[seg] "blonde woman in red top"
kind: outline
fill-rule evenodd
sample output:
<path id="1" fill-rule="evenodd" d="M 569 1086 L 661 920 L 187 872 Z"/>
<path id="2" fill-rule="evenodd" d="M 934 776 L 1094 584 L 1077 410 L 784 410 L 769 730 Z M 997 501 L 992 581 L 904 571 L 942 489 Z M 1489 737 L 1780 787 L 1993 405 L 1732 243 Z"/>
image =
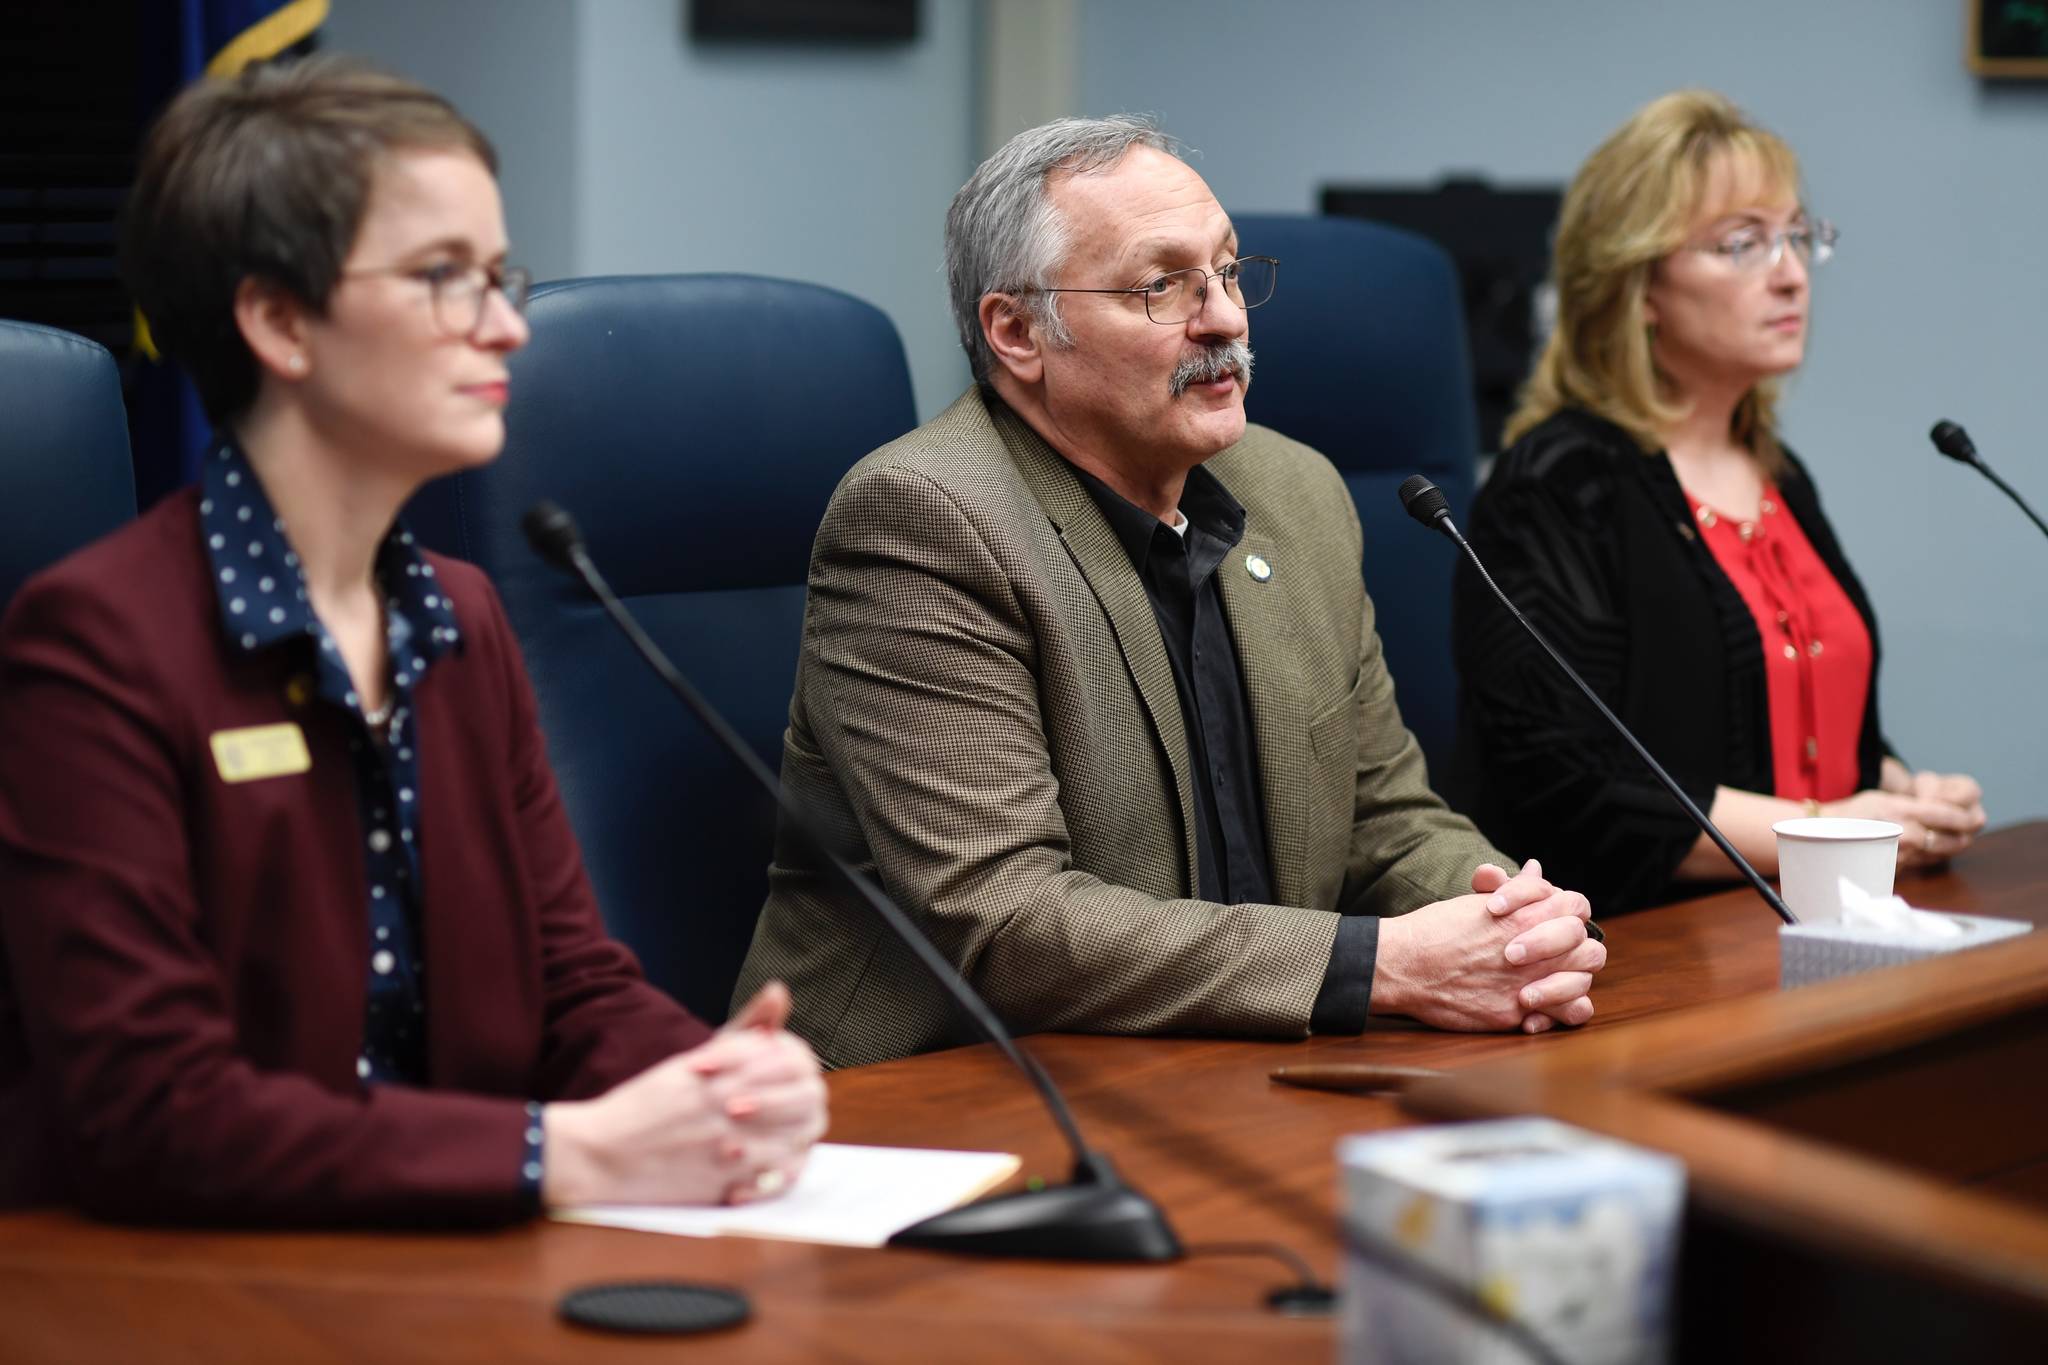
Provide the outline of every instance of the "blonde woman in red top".
<path id="1" fill-rule="evenodd" d="M 1775 872 L 1775 821 L 1819 813 L 1887 819 L 1901 824 L 1900 865 L 1937 863 L 1966 847 L 1985 822 L 1979 786 L 1971 777 L 1913 770 L 1884 740 L 1878 714 L 1876 623 L 1803 467 L 1776 435 L 1775 381 L 1802 363 L 1811 316 L 1810 274 L 1831 255 L 1837 232 L 1802 203 L 1794 153 L 1717 94 L 1691 90 L 1663 97 L 1638 112 L 1587 160 L 1567 193 L 1554 250 L 1559 320 L 1506 432 L 1511 444 L 1475 504 L 1470 537 L 1508 593 L 1561 648 L 1753 863 Z M 1454 630 L 1464 689 L 1457 783 L 1480 826 L 1506 850 L 1544 848 L 1547 868 L 1607 912 L 1663 901 L 1734 871 L 1578 697 L 1559 681 L 1465 565 L 1455 594 Z"/>

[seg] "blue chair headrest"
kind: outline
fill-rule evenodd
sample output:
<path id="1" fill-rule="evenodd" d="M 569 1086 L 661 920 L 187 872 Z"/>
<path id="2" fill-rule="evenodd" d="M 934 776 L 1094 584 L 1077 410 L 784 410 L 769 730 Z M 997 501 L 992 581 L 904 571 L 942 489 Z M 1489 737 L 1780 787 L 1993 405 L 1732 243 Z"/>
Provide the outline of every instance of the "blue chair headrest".
<path id="1" fill-rule="evenodd" d="M 7 434 L 0 441 L 0 505 L 8 522 L 0 538 L 0 610 L 30 575 L 126 522 L 136 514 L 135 487 L 119 374 L 112 356 L 103 346 L 69 332 L 29 323 L 0 321 L 0 424 Z"/>
<path id="2" fill-rule="evenodd" d="M 1318 449 L 1344 471 L 1424 472 L 1453 466 L 1464 472 L 1467 493 L 1478 443 L 1461 293 L 1454 263 L 1440 248 L 1414 233 L 1362 221 L 1327 217 L 1249 215 L 1235 218 L 1242 252 L 1275 256 L 1282 262 L 1275 297 L 1251 315 L 1251 342 L 1259 360 L 1246 403 L 1250 416 Z"/>
<path id="3" fill-rule="evenodd" d="M 861 455 L 902 433 L 911 404 L 901 342 L 885 314 L 858 299 L 824 287 L 741 274 L 577 278 L 536 286 L 529 308 L 533 340 L 512 357 L 507 449 L 489 469 L 432 484 L 407 512 L 427 543 L 487 567 L 510 602 L 520 583 L 551 574 L 525 548 L 517 522 L 531 501 L 552 497 L 577 519 L 594 554 L 620 595 L 733 589 L 804 582 L 812 538 L 838 476 Z"/>

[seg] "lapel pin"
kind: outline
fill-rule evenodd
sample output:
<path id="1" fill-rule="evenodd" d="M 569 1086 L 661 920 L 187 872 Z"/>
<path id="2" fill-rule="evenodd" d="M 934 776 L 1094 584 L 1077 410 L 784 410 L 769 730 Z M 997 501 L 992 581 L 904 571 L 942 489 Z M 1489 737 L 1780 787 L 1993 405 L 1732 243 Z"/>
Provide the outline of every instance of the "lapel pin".
<path id="1" fill-rule="evenodd" d="M 1256 553 L 1247 555 L 1245 562 L 1246 570 L 1254 580 L 1261 583 L 1269 581 L 1273 571 L 1269 561 Z"/>

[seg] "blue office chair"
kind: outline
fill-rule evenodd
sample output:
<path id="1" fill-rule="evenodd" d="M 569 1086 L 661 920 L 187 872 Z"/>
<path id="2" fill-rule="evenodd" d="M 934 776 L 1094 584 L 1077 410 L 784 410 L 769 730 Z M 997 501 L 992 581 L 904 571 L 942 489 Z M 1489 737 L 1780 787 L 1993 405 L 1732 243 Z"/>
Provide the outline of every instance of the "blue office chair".
<path id="1" fill-rule="evenodd" d="M 1420 743 L 1433 773 L 1445 773 L 1455 746 L 1457 688 L 1450 637 L 1450 597 L 1454 549 L 1407 519 L 1395 493 L 1410 474 L 1424 473 L 1447 495 L 1454 518 L 1463 523 L 1474 491 L 1478 436 L 1459 280 L 1449 255 L 1419 236 L 1376 224 L 1341 218 L 1249 215 L 1234 218 L 1242 252 L 1274 256 L 1282 262 L 1277 294 L 1251 317 L 1251 339 L 1258 360 L 1247 401 L 1248 417 L 1322 451 L 1344 475 L 1364 527 L 1364 575 L 1403 718 Z"/>
<path id="2" fill-rule="evenodd" d="M 533 501 L 552 498 L 579 520 L 594 562 L 654 637 L 772 768 L 779 764 L 799 648 L 810 547 L 833 488 L 856 459 L 916 424 L 905 354 L 893 325 L 877 308 L 820 286 L 740 275 L 587 278 L 538 286 L 531 301 L 532 343 L 512 357 L 507 449 L 495 464 L 428 486 L 406 513 L 424 543 L 480 565 L 494 579 L 525 652 L 559 784 L 609 928 L 638 953 L 651 978 L 708 1020 L 722 1019 L 766 891 L 774 825 L 772 807 L 656 679 L 578 586 L 531 554 L 518 523 Z"/>
<path id="3" fill-rule="evenodd" d="M 135 485 L 119 375 L 112 355 L 100 344 L 63 330 L 27 323 L 0 320 L 0 484 L 0 612 L 25 580 L 42 568 L 120 526 L 136 514 Z"/>

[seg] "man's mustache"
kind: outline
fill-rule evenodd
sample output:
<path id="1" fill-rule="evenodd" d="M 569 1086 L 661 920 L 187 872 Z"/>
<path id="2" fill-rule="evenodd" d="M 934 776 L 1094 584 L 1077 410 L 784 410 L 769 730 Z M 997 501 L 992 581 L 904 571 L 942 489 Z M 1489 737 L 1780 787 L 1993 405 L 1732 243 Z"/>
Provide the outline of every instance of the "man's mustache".
<path id="1" fill-rule="evenodd" d="M 1243 340 L 1235 340 L 1230 342 L 1206 347 L 1197 353 L 1184 357 L 1177 366 L 1170 379 L 1170 394 L 1177 399 L 1193 384 L 1213 382 L 1233 373 L 1244 386 L 1249 387 L 1254 363 L 1254 353 Z"/>

